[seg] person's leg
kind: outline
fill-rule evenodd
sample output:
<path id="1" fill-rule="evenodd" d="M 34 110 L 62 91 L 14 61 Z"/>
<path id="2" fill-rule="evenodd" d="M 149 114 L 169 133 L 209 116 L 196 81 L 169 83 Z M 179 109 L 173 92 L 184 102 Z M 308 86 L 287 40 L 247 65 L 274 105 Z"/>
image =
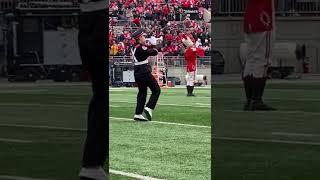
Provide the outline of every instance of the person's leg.
<path id="1" fill-rule="evenodd" d="M 105 34 L 107 30 L 104 22 L 107 15 L 105 9 L 100 11 L 92 12 L 81 15 L 79 19 L 79 42 L 80 54 L 83 65 L 88 71 L 91 78 L 93 95 L 89 106 L 87 124 L 87 137 L 85 143 L 82 164 L 83 168 L 94 168 L 106 166 L 105 162 L 108 157 L 108 131 L 109 127 L 107 111 L 108 111 L 107 72 L 107 65 L 106 61 L 107 57 L 107 44 Z"/>
<path id="2" fill-rule="evenodd" d="M 188 71 L 186 78 L 186 81 L 187 85 L 186 83 L 187 92 L 187 96 L 191 95 L 190 94 L 190 76 Z"/>
<path id="3" fill-rule="evenodd" d="M 155 108 L 159 98 L 161 91 L 160 87 L 157 81 L 152 75 L 153 74 L 149 74 L 148 77 L 146 77 L 148 81 L 147 81 L 148 83 L 147 84 L 150 89 L 152 93 L 148 102 L 145 109 L 145 112 L 147 116 L 148 120 L 151 120 L 152 116 L 152 112 Z"/>
<path id="4" fill-rule="evenodd" d="M 135 114 L 134 119 L 137 120 L 145 120 L 145 119 L 142 115 L 144 107 L 146 102 L 147 94 L 147 85 L 144 78 L 146 78 L 142 75 L 137 75 L 139 76 L 135 76 L 135 78 L 138 88 L 137 100 Z"/>
<path id="5" fill-rule="evenodd" d="M 249 106 L 251 102 L 252 98 L 253 88 L 252 90 L 253 84 L 252 86 L 253 82 L 253 78 L 251 74 L 250 76 L 248 75 L 245 77 L 243 77 L 243 80 L 245 92 L 247 101 L 244 106 L 244 110 L 249 110 Z"/>
<path id="6" fill-rule="evenodd" d="M 245 36 L 247 37 L 248 57 L 246 61 L 244 73 L 244 77 L 250 76 L 254 77 L 249 81 L 248 88 L 251 93 L 251 100 L 249 110 L 276 110 L 264 104 L 262 99 L 266 83 L 267 70 L 270 63 L 271 57 L 272 44 L 271 39 L 271 32 L 265 32 L 261 33 L 256 33 Z"/>
<path id="7" fill-rule="evenodd" d="M 191 75 L 190 79 L 191 77 L 190 82 L 190 96 L 196 96 L 193 94 L 195 79 L 196 81 L 196 75 L 194 70 L 192 73 L 191 71 Z"/>

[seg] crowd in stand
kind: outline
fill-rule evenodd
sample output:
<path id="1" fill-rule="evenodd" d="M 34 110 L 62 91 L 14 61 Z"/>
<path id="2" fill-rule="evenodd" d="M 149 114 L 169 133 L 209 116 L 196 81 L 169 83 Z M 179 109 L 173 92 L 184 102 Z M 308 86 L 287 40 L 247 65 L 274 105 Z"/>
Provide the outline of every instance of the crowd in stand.
<path id="1" fill-rule="evenodd" d="M 184 14 L 184 9 L 199 9 L 199 15 L 198 20 L 201 20 L 203 18 L 202 9 L 203 8 L 209 9 L 210 7 L 209 1 L 199 0 L 110 0 L 110 4 L 109 9 L 110 17 L 116 17 L 120 20 L 126 20 L 134 18 L 140 18 L 143 20 L 161 19 L 165 17 L 170 21 L 180 21 L 187 17 L 185 12 Z"/>
<path id="2" fill-rule="evenodd" d="M 113 17 L 110 17 L 109 22 L 109 50 L 111 56 L 131 56 L 131 49 L 135 43 L 134 39 L 131 38 L 131 34 L 133 30 L 139 27 L 144 28 L 148 37 L 154 36 L 154 37 L 163 39 L 156 48 L 168 56 L 181 56 L 184 52 L 184 48 L 181 42 L 182 37 L 186 35 L 190 37 L 195 43 L 197 47 L 201 47 L 205 49 L 207 55 L 209 55 L 211 44 L 211 39 L 209 35 L 209 24 L 203 21 L 203 8 L 207 8 L 208 4 L 204 3 L 206 1 L 200 0 L 124 0 L 111 0 L 110 8 L 110 12 Z M 190 8 L 197 9 L 199 13 L 196 13 L 196 16 L 191 17 L 190 14 L 184 13 L 184 10 Z M 118 20 L 125 20 L 126 24 L 123 24 L 123 28 L 118 32 L 115 28 Z M 169 3 L 165 5 L 164 3 Z"/>

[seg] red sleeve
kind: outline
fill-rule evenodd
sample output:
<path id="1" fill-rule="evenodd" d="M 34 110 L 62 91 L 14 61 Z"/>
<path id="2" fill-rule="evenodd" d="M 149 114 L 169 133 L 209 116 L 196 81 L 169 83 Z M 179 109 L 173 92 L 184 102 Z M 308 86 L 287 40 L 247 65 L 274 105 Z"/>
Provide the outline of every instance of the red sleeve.
<path id="1" fill-rule="evenodd" d="M 197 48 L 196 52 L 198 56 L 204 56 L 205 54 L 205 53 L 204 49 L 200 48 Z"/>

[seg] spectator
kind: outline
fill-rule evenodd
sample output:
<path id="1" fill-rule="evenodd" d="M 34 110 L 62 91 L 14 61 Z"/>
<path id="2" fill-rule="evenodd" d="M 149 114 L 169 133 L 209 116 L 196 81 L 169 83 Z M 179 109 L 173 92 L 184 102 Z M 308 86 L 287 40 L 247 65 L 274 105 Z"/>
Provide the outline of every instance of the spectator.
<path id="1" fill-rule="evenodd" d="M 202 41 L 198 38 L 195 45 L 197 48 L 202 46 L 201 42 Z"/>
<path id="2" fill-rule="evenodd" d="M 110 55 L 113 56 L 117 55 L 118 51 L 118 46 L 114 40 L 113 43 L 111 46 L 110 51 Z"/>
<path id="3" fill-rule="evenodd" d="M 123 42 L 120 42 L 118 45 L 118 51 L 117 55 L 122 56 L 126 55 L 125 54 L 125 46 Z"/>

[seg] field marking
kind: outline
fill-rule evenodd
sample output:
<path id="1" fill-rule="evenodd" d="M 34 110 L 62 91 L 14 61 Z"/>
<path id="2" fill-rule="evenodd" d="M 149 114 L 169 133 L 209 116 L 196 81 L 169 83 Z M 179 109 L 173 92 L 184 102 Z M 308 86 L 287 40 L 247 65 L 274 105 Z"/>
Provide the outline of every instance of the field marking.
<path id="1" fill-rule="evenodd" d="M 43 106 L 48 107 L 66 107 L 71 108 L 69 107 L 83 106 L 87 106 L 89 105 L 83 104 L 68 104 L 70 105 L 66 104 L 45 104 L 37 103 L 39 104 L 35 103 L 0 103 L 0 106 L 36 106 L 45 107 Z"/>
<path id="2" fill-rule="evenodd" d="M 158 103 L 158 105 L 166 106 L 170 106 L 185 107 L 193 107 L 206 108 L 210 108 L 211 106 L 210 104 L 196 103 L 194 103 L 199 105 L 200 106 L 193 105 L 189 105 L 173 104 L 168 104 Z M 123 100 L 117 101 L 112 101 L 112 100 L 109 102 L 114 103 L 125 103 L 132 104 L 136 104 L 136 102 L 122 101 Z"/>
<path id="3" fill-rule="evenodd" d="M 138 88 L 136 87 L 109 87 L 109 90 L 138 90 Z M 186 86 L 182 85 L 180 86 L 178 86 L 166 88 L 161 88 L 161 90 L 168 89 L 166 90 L 175 89 L 186 89 Z M 195 86 L 195 89 L 204 90 L 211 90 L 211 86 L 210 85 L 205 87 L 204 86 L 200 87 L 199 86 Z"/>
<path id="4" fill-rule="evenodd" d="M 73 128 L 63 127 L 53 126 L 39 125 L 35 125 L 17 124 L 2 124 L 4 123 L 0 124 L 0 127 L 10 127 L 27 128 L 45 129 L 57 130 L 61 130 L 76 131 L 86 132 L 86 129 L 82 128 Z M 212 127 L 208 126 L 195 125 L 189 124 L 175 123 L 159 121 L 150 121 L 148 122 L 159 124 L 173 125 L 191 127 L 206 128 L 210 129 Z M 124 121 L 129 121 L 136 122 L 132 119 L 128 118 L 112 117 L 108 117 L 111 119 L 116 119 Z"/>
<path id="5" fill-rule="evenodd" d="M 4 84 L 6 83 L 0 83 L 0 87 L 8 88 L 17 87 L 53 87 L 60 86 L 64 87 L 75 86 L 89 86 L 90 88 L 90 83 L 88 82 L 75 82 L 69 83 L 71 82 L 65 83 L 61 82 L 52 82 L 54 81 L 48 82 L 39 82 L 41 81 L 34 83 L 10 83 Z"/>
<path id="6" fill-rule="evenodd" d="M 109 173 L 123 176 L 134 178 L 142 180 L 163 180 L 165 179 L 160 179 L 152 177 L 140 175 L 139 174 L 129 173 L 121 171 L 110 169 L 109 168 Z"/>
<path id="7" fill-rule="evenodd" d="M 149 121 L 145 123 L 153 123 L 160 124 L 173 125 L 182 126 L 191 127 L 204 128 L 211 129 L 211 127 L 209 126 L 194 125 L 190 124 L 174 123 L 170 122 L 158 121 Z M 135 120 L 128 118 L 112 117 L 108 117 L 111 119 L 116 119 L 124 121 L 132 121 L 132 122 Z"/>
<path id="8" fill-rule="evenodd" d="M 9 94 L 12 93 L 30 93 L 43 92 L 47 92 L 50 90 L 43 90 L 45 89 L 41 90 L 42 89 L 36 90 L 30 89 L 26 89 L 22 90 L 24 89 L 18 90 L 9 90 L 5 89 L 7 90 L 0 90 L 0 94 L 9 93 Z"/>
<path id="9" fill-rule="evenodd" d="M 34 141 L 26 140 L 15 139 L 5 138 L 0 138 L 0 142 L 6 142 L 21 143 L 31 143 Z"/>
<path id="10" fill-rule="evenodd" d="M 287 136 L 293 136 L 308 137 L 320 137 L 320 134 L 316 134 L 302 133 L 296 133 L 280 132 L 273 132 L 270 134 L 274 135 Z"/>
<path id="11" fill-rule="evenodd" d="M 17 124 L 0 124 L 1 127 L 11 127 L 26 128 L 30 128 L 43 129 L 60 130 L 77 131 L 86 131 L 86 129 L 80 128 L 71 128 L 63 127 L 51 126 L 37 125 L 33 125 Z"/>
<path id="12" fill-rule="evenodd" d="M 120 96 L 133 97 L 137 97 L 137 95 L 133 94 L 123 94 L 117 93 L 119 94 L 108 94 L 111 96 Z M 210 97 L 212 96 L 209 97 L 202 97 L 204 96 L 200 97 L 199 96 L 191 97 L 184 96 L 182 97 L 190 98 L 194 98 L 198 99 L 205 98 L 203 99 L 212 98 Z M 148 95 L 151 95 L 149 92 Z M 167 98 L 171 98 L 173 97 L 169 97 Z M 211 95 L 211 92 L 210 94 Z M 161 98 L 161 95 L 160 96 Z"/>
<path id="13" fill-rule="evenodd" d="M 222 140 L 237 141 L 257 142 L 275 143 L 290 144 L 310 145 L 315 145 L 320 146 L 320 142 L 315 142 L 297 141 L 283 140 L 269 139 L 251 138 L 242 138 L 226 137 L 212 136 L 214 143 L 214 139 Z"/>
<path id="14" fill-rule="evenodd" d="M 266 114 L 264 113 L 271 114 L 298 114 L 296 113 L 300 114 L 305 113 L 313 115 L 320 115 L 320 112 L 314 112 L 298 111 L 284 111 L 280 110 L 276 111 L 251 111 L 235 110 L 224 110 L 224 112 L 231 112 L 240 113 L 238 112 L 246 113 L 261 114 Z"/>
<path id="15" fill-rule="evenodd" d="M 39 179 L 35 178 L 25 177 L 11 176 L 6 176 L 2 175 L 1 174 L 0 179 L 11 180 L 48 180 L 46 179 Z"/>
<path id="16" fill-rule="evenodd" d="M 211 104 L 203 103 L 194 103 L 198 105 L 211 106 Z"/>

